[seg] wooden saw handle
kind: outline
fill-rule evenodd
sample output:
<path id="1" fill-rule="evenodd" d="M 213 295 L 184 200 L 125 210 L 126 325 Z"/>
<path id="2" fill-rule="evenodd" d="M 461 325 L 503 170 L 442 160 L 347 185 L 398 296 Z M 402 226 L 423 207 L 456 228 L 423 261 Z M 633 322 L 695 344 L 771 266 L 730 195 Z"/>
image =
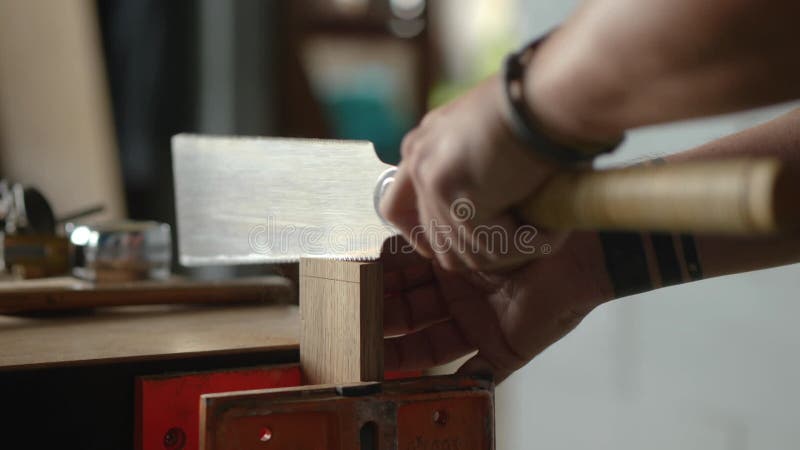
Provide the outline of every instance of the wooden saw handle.
<path id="1" fill-rule="evenodd" d="M 738 234 L 765 234 L 800 230 L 800 176 L 777 159 L 731 159 L 687 162 L 645 167 L 638 166 L 620 169 L 566 172 L 558 174 L 516 209 L 526 221 L 537 226 L 560 229 L 620 230 Z"/>

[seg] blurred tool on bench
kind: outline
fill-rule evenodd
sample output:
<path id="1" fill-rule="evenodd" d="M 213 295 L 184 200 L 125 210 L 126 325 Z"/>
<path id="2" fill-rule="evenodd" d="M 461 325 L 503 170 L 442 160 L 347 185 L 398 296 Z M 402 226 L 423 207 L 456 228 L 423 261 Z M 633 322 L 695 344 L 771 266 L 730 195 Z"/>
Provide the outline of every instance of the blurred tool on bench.
<path id="1" fill-rule="evenodd" d="M 79 220 L 102 211 L 102 205 L 94 206 L 56 218 L 46 198 L 37 189 L 2 180 L 0 184 L 0 221 L 3 231 L 0 235 L 4 280 L 0 282 L 0 313 L 11 313 L 61 310 L 104 306 L 163 303 L 202 303 L 268 301 L 286 302 L 291 299 L 293 290 L 289 280 L 275 275 L 220 281 L 193 281 L 171 275 L 172 254 L 170 228 L 167 224 L 149 221 L 107 221 L 94 224 L 80 224 Z"/>

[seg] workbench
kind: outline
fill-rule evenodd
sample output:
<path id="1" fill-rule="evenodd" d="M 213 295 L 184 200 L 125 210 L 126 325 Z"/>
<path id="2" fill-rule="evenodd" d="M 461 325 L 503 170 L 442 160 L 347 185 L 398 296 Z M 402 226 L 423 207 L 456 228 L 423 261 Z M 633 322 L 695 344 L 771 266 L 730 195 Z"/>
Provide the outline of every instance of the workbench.
<path id="1" fill-rule="evenodd" d="M 38 448 L 133 449 L 136 405 L 135 381 L 138 376 L 205 371 L 221 371 L 236 368 L 293 363 L 297 363 L 300 323 L 297 305 L 220 305 L 198 306 L 156 305 L 114 307 L 46 315 L 0 316 L 0 396 L 3 400 L 2 448 Z"/>
<path id="2" fill-rule="evenodd" d="M 55 445 L 84 449 L 209 450 L 261 449 L 267 444 L 274 449 L 340 449 L 455 448 L 489 450 L 494 448 L 493 382 L 480 377 L 460 376 L 426 377 L 420 371 L 383 373 L 383 274 L 381 262 L 362 262 L 327 259 L 301 259 L 299 266 L 299 307 L 280 302 L 196 306 L 158 305 L 120 306 L 0 317 L 0 393 L 7 413 L 0 436 L 0 448 L 49 448 Z"/>

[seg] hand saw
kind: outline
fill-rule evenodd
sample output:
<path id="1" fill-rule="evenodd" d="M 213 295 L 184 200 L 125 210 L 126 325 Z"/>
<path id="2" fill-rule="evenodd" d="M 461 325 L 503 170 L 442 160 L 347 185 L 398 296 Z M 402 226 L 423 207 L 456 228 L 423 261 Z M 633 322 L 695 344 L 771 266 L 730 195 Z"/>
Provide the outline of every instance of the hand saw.
<path id="1" fill-rule="evenodd" d="M 376 208 L 382 194 L 391 184 L 395 168 L 378 160 L 371 142 L 351 141 L 207 136 L 183 134 L 174 137 L 172 143 L 180 261 L 185 265 L 272 263 L 296 261 L 301 257 L 324 257 L 360 260 L 377 259 L 384 240 L 397 232 L 382 220 Z M 800 210 L 794 206 L 800 190 L 800 178 L 778 160 L 766 158 L 705 161 L 617 169 L 565 171 L 553 177 L 535 194 L 517 206 L 517 212 L 532 225 L 549 228 L 742 234 L 765 234 L 798 229 Z"/>

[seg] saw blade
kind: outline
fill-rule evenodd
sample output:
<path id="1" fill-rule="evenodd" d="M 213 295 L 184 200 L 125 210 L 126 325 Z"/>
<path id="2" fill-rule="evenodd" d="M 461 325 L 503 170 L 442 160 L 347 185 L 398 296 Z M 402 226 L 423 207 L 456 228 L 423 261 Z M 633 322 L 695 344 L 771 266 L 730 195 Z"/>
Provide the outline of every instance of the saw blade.
<path id="1" fill-rule="evenodd" d="M 187 266 L 291 262 L 303 257 L 319 257 L 364 260 L 377 259 L 385 239 L 397 233 L 384 223 L 376 212 L 374 204 L 376 185 L 381 174 L 392 167 L 378 160 L 371 142 L 355 141 L 213 136 L 183 134 L 173 137 L 172 149 L 180 263 Z"/>

